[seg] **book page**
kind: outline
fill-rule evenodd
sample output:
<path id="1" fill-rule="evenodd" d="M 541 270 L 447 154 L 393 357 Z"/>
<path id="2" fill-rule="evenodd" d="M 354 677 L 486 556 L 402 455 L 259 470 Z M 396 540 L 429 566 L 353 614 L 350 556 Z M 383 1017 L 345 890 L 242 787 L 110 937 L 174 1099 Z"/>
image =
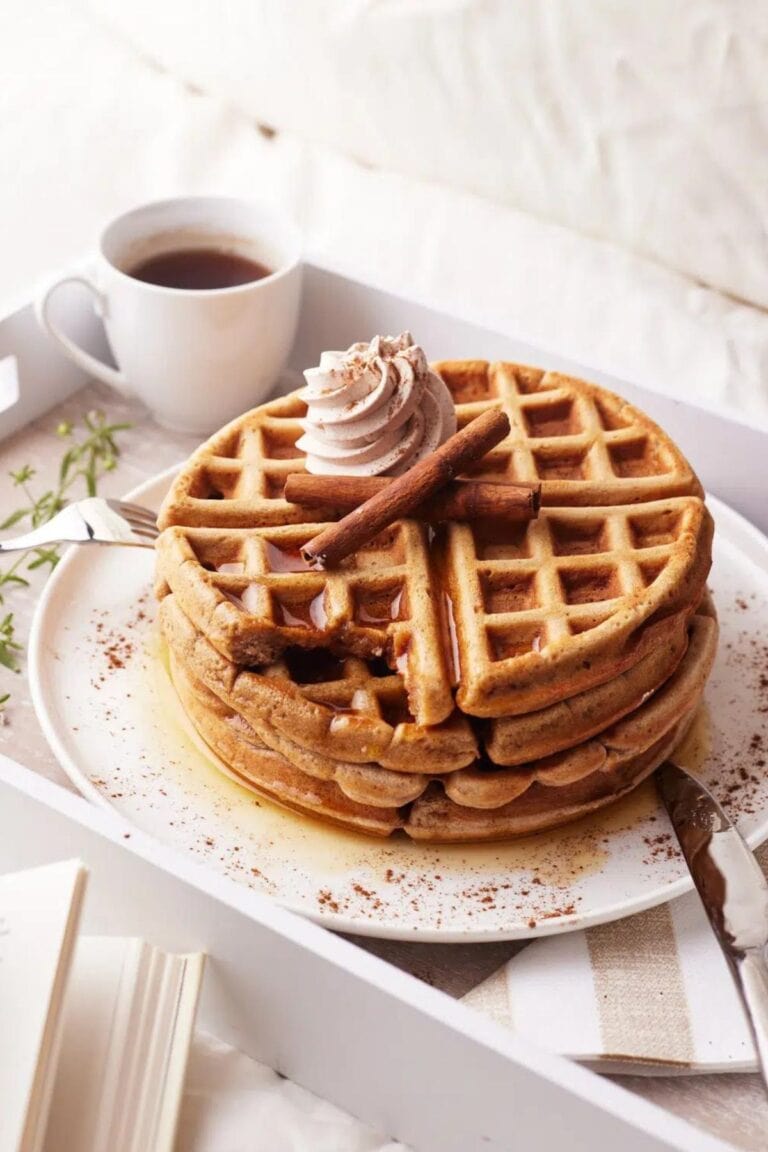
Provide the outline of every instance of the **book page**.
<path id="1" fill-rule="evenodd" d="M 203 956 L 168 954 L 138 939 L 113 937 L 80 937 L 74 957 L 65 1010 L 63 1038 L 44 1152 L 172 1152 L 174 1137 L 203 966 Z"/>
<path id="2" fill-rule="evenodd" d="M 44 1130 L 60 1028 L 61 1010 L 86 878 L 86 871 L 77 859 L 0 877 L 0 1102 L 0 1147 L 5 1152 L 36 1152 Z"/>

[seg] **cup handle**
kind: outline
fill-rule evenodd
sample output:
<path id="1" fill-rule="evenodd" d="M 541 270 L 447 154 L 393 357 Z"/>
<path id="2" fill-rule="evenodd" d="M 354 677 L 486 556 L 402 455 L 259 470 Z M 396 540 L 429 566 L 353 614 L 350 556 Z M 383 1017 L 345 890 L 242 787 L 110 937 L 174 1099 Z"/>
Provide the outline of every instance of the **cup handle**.
<path id="1" fill-rule="evenodd" d="M 116 389 L 126 396 L 132 391 L 124 374 L 84 350 L 62 331 L 50 317 L 49 308 L 53 296 L 59 288 L 68 283 L 77 284 L 87 289 L 94 298 L 96 314 L 103 318 L 107 308 L 106 298 L 90 280 L 80 275 L 68 275 L 57 280 L 46 289 L 35 302 L 35 314 L 40 327 L 56 342 L 68 357 L 88 374 Z"/>

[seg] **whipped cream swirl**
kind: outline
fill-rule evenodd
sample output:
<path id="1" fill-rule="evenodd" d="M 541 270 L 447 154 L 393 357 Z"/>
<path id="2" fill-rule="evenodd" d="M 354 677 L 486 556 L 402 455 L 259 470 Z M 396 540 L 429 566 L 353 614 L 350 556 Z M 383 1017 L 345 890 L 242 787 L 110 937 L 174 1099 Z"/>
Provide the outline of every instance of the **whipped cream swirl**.
<path id="1" fill-rule="evenodd" d="M 354 343 L 347 351 L 323 351 L 319 366 L 305 371 L 306 387 L 299 394 L 309 407 L 297 447 L 306 453 L 306 469 L 313 474 L 370 476 L 403 474 L 456 432 L 456 418 L 452 397 L 442 378 L 430 369 L 425 354 L 407 331 L 397 338 L 377 336 L 369 343 Z"/>

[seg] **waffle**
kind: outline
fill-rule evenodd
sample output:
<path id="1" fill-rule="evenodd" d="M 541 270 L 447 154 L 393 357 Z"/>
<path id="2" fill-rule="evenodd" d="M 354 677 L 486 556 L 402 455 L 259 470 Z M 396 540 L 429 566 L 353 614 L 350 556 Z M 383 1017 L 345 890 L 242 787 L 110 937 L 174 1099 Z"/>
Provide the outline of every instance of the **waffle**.
<path id="1" fill-rule="evenodd" d="M 490 407 L 501 407 L 510 418 L 511 434 L 479 463 L 473 474 L 494 481 L 539 481 L 542 486 L 542 503 L 553 506 L 597 506 L 638 503 L 680 495 L 704 495 L 695 474 L 671 438 L 643 413 L 607 389 L 554 372 L 508 363 L 489 363 L 485 361 L 445 361 L 431 365 L 445 380 L 454 398 L 460 429 Z"/>
<path id="2" fill-rule="evenodd" d="M 369 658 L 386 655 L 404 677 L 413 712 L 423 724 L 439 724 L 454 711 L 448 662 L 442 641 L 443 619 L 435 603 L 425 526 L 407 519 L 393 526 L 331 572 L 308 571 L 299 556 L 299 548 L 321 529 L 321 525 L 286 526 L 267 529 L 220 530 L 172 527 L 163 532 L 157 544 L 157 591 L 161 598 L 171 590 L 188 616 L 221 654 L 239 665 L 263 665 L 272 662 L 289 647 L 335 647 L 340 653 Z"/>
<path id="3" fill-rule="evenodd" d="M 385 837 L 403 826 L 403 817 L 398 809 L 365 805 L 348 799 L 334 781 L 318 779 L 302 772 L 281 755 L 266 747 L 251 728 L 228 709 L 201 691 L 199 683 L 186 676 L 172 658 L 171 665 L 175 687 L 186 713 L 202 738 L 214 752 L 220 764 L 244 785 L 288 808 L 358 832 Z"/>
<path id="4" fill-rule="evenodd" d="M 712 523 L 701 501 L 699 483 L 675 446 L 650 420 L 612 394 L 578 380 L 513 365 L 468 361 L 438 365 L 455 398 L 460 425 L 494 405 L 504 406 L 512 425 L 511 435 L 480 464 L 478 474 L 502 480 L 541 480 L 545 511 L 537 522 L 504 530 L 454 523 L 436 539 L 416 521 L 401 521 L 330 573 L 308 572 L 297 558 L 298 548 L 321 529 L 322 510 L 310 513 L 282 499 L 286 475 L 305 466 L 296 447 L 304 405 L 295 394 L 256 409 L 229 425 L 194 454 L 172 488 L 160 514 L 157 590 L 160 599 L 173 593 L 196 629 L 227 659 L 242 666 L 269 664 L 291 647 L 317 647 L 367 659 L 381 655 L 403 675 L 412 716 L 423 728 L 448 721 L 457 703 L 464 713 L 493 719 L 539 711 L 620 676 L 681 629 L 701 596 L 710 560 Z"/>
<path id="5" fill-rule="evenodd" d="M 681 614 L 690 614 L 703 594 L 711 558 L 712 520 L 698 497 L 676 497 L 640 505 L 606 507 L 597 510 L 577 508 L 546 509 L 538 519 L 514 532 L 489 531 L 487 537 L 475 525 L 449 524 L 446 569 L 460 653 L 461 675 L 456 698 L 459 708 L 472 715 L 496 717 L 531 712 L 605 682 L 631 668 L 668 635 Z"/>
<path id="6" fill-rule="evenodd" d="M 698 480 L 674 442 L 646 416 L 613 393 L 580 380 L 526 366 L 475 360 L 440 362 L 434 365 L 453 394 L 460 428 L 491 406 L 502 406 L 510 418 L 511 433 L 476 469 L 477 474 L 497 480 L 541 482 L 543 504 L 581 506 L 636 503 L 679 495 L 703 495 Z M 236 528 L 307 522 L 306 511 L 282 498 L 287 474 L 304 470 L 303 455 L 295 446 L 303 431 L 300 421 L 307 409 L 296 392 L 256 408 L 231 422 L 202 445 L 192 456 L 172 486 L 160 512 L 159 525 Z"/>
<path id="7" fill-rule="evenodd" d="M 690 626 L 690 641 L 682 661 L 664 686 L 630 715 L 604 731 L 601 736 L 563 754 L 515 769 L 499 769 L 482 759 L 469 769 L 418 781 L 421 791 L 412 801 L 398 802 L 385 781 L 398 774 L 384 771 L 380 789 L 359 791 L 343 774 L 330 779 L 313 777 L 264 743 L 258 730 L 173 659 L 174 680 L 186 709 L 201 734 L 238 778 L 282 803 L 360 831 L 385 835 L 400 829 L 419 841 L 454 841 L 504 838 L 558 825 L 617 799 L 655 769 L 683 736 L 699 702 L 715 654 L 717 627 L 712 617 L 697 614 Z M 417 779 L 412 773 L 404 777 L 414 785 Z"/>
<path id="8" fill-rule="evenodd" d="M 604 770 L 598 770 L 571 784 L 557 786 L 556 795 L 541 781 L 505 806 L 488 811 L 459 805 L 436 789 L 424 794 L 411 808 L 405 830 L 412 839 L 424 842 L 476 842 L 486 840 L 504 840 L 561 826 L 615 802 L 634 789 L 660 765 L 683 739 L 693 719 L 693 711 L 685 716 L 652 747 L 634 756 L 614 757 Z"/>
<path id="9" fill-rule="evenodd" d="M 498 768 L 489 760 L 444 778 L 445 794 L 462 807 L 497 809 L 509 804 L 537 784 L 556 788 L 578 783 L 598 773 L 620 775 L 623 761 L 647 751 L 661 741 L 687 716 L 694 711 L 701 697 L 714 660 L 717 640 L 717 623 L 710 616 L 695 616 L 691 624 L 690 638 L 686 654 L 669 680 L 634 711 L 601 732 L 597 737 L 531 764 L 527 763 L 515 768 Z"/>
<path id="10" fill-rule="evenodd" d="M 327 652 L 290 649 L 280 661 L 259 670 L 244 669 L 224 658 L 186 616 L 173 594 L 161 602 L 160 619 L 165 639 L 179 666 L 251 723 L 273 750 L 284 752 L 297 767 L 312 774 L 314 765 L 329 761 L 374 762 L 398 772 L 436 775 L 468 767 L 483 753 L 469 718 L 456 709 L 442 725 L 422 726 L 412 717 L 402 677 L 390 671 L 383 661 L 367 662 L 355 657 L 340 659 Z M 582 742 L 639 705 L 673 672 L 687 648 L 689 631 L 685 617 L 680 613 L 674 628 L 634 669 L 597 688 L 529 715 L 484 722 L 484 750 L 497 766 L 516 765 L 544 757 Z M 322 778 L 331 778 L 330 767 L 319 769 Z"/>
<path id="11" fill-rule="evenodd" d="M 241 530 L 222 534 L 215 530 L 171 528 L 158 541 L 158 590 L 161 598 L 172 591 L 187 616 L 223 656 L 242 667 L 272 663 L 286 648 L 314 645 L 365 658 L 384 656 L 403 674 L 412 713 L 423 726 L 441 723 L 453 712 L 452 681 L 458 681 L 457 701 L 464 712 L 485 717 L 535 711 L 620 675 L 681 627 L 680 616 L 690 613 L 701 596 L 709 566 L 712 525 L 703 503 L 693 496 L 629 508 L 545 510 L 536 522 L 485 535 L 482 527 L 452 523 L 431 554 L 424 542 L 425 526 L 403 520 L 336 570 L 327 573 L 278 571 L 278 566 L 312 535 L 314 527 Z M 430 562 L 441 575 L 448 598 L 435 590 Z"/>
<path id="12" fill-rule="evenodd" d="M 497 765 L 515 766 L 536 758 L 548 756 L 583 742 L 634 710 L 671 676 L 687 649 L 689 631 L 681 615 L 677 627 L 670 629 L 664 639 L 634 666 L 605 683 L 535 712 L 490 721 L 487 726 L 486 747 L 490 759 Z"/>
<path id="13" fill-rule="evenodd" d="M 165 597 L 160 606 L 161 628 L 170 649 L 181 666 L 256 728 L 268 728 L 295 747 L 298 766 L 307 770 L 311 759 L 375 763 L 402 773 L 434 774 L 458 769 L 472 763 L 478 755 L 477 741 L 467 718 L 456 711 L 442 724 L 425 727 L 416 723 L 411 714 L 402 677 L 390 671 L 382 660 L 372 665 L 358 658 L 339 659 L 326 652 L 315 653 L 294 649 L 288 651 L 285 659 L 260 670 L 242 669 L 221 654 L 185 615 L 175 595 Z"/>

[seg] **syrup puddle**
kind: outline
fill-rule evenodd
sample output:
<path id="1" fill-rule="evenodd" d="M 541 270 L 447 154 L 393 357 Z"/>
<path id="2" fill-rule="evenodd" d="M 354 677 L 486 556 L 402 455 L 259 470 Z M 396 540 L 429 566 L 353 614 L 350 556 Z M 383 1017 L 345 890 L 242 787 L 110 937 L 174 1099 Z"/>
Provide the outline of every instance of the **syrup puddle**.
<path id="1" fill-rule="evenodd" d="M 448 885 L 481 885 L 484 880 L 506 880 L 517 890 L 533 882 L 543 896 L 547 888 L 564 891 L 585 877 L 601 872 L 609 859 L 610 840 L 659 814 L 661 807 L 651 778 L 622 800 L 597 813 L 561 828 L 501 844 L 432 846 L 415 843 L 400 835 L 383 841 L 336 828 L 280 807 L 243 786 L 198 734 L 181 705 L 172 682 L 167 649 L 156 633 L 147 643 L 147 687 L 158 724 L 173 728 L 182 747 L 184 767 L 215 792 L 217 800 L 225 802 L 226 810 L 218 812 L 218 819 L 226 821 L 233 837 L 247 836 L 257 864 L 261 848 L 272 861 L 276 853 L 310 873 L 345 876 L 375 877 L 381 884 L 381 896 L 393 873 L 404 875 L 411 884 L 433 884 L 445 880 Z M 711 722 L 705 705 L 701 706 L 687 736 L 674 755 L 681 763 L 694 772 L 703 767 L 709 753 Z"/>
<path id="2" fill-rule="evenodd" d="M 697 709 L 692 723 L 686 735 L 675 750 L 672 758 L 694 776 L 698 778 L 702 776 L 710 758 L 713 742 L 713 727 L 710 713 L 706 703 L 702 702 Z"/>

